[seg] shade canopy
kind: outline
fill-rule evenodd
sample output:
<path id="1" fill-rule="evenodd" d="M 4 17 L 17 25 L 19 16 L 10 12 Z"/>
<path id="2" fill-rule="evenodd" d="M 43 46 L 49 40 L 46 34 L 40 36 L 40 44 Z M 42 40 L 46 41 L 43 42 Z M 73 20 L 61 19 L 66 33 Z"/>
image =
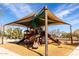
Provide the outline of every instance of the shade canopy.
<path id="1" fill-rule="evenodd" d="M 4 25 L 6 25 L 19 26 L 33 27 L 45 26 L 45 8 L 46 7 L 42 8 L 40 12 L 36 14 L 32 14 L 28 16 L 22 18 L 14 22 L 12 22 Z M 48 8 L 47 7 L 47 11 L 48 15 L 47 14 L 48 20 L 48 25 L 52 25 L 65 24 L 69 24 L 61 20 L 51 12 L 50 12 Z"/>

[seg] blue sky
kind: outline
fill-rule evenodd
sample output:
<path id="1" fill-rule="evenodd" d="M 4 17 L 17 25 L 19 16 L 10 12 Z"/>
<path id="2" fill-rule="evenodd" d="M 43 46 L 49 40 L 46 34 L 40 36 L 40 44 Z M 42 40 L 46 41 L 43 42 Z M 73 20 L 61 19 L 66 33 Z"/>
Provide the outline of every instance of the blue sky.
<path id="1" fill-rule="evenodd" d="M 12 4 L 7 3 L 3 3 L 1 4 L 0 5 L 0 25 L 3 25 L 7 23 L 15 21 L 19 19 L 32 13 L 35 13 L 39 11 L 39 9 L 40 9 L 46 5 L 48 6 L 49 10 L 62 20 L 66 22 L 71 24 L 72 25 L 72 29 L 75 30 L 79 28 L 78 25 L 79 27 L 79 4 L 75 3 L 70 4 L 72 3 L 69 4 L 65 3 L 35 3 L 37 4 L 31 3 L 33 4 L 29 3 L 31 4 L 23 3 L 18 3 L 14 4 L 10 3 Z M 49 31 L 56 29 L 61 29 L 59 30 L 69 32 L 69 26 L 65 25 L 58 25 L 54 26 L 49 26 L 48 30 L 49 28 Z"/>

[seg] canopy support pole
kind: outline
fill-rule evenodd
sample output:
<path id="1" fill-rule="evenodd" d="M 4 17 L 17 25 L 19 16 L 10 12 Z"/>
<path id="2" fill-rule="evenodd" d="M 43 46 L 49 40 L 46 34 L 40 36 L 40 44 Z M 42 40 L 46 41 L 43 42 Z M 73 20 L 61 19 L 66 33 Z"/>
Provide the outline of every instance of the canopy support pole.
<path id="1" fill-rule="evenodd" d="M 29 29 L 27 26 L 27 31 Z"/>
<path id="2" fill-rule="evenodd" d="M 73 44 L 72 32 L 72 26 L 70 24 L 70 32 L 71 40 L 71 44 Z"/>
<path id="3" fill-rule="evenodd" d="M 48 22 L 47 11 L 47 6 L 45 6 L 45 56 L 48 56 Z"/>
<path id="4" fill-rule="evenodd" d="M 4 39 L 5 29 L 4 31 L 5 27 L 4 25 L 2 28 L 3 29 L 2 34 L 2 44 L 4 44 Z"/>

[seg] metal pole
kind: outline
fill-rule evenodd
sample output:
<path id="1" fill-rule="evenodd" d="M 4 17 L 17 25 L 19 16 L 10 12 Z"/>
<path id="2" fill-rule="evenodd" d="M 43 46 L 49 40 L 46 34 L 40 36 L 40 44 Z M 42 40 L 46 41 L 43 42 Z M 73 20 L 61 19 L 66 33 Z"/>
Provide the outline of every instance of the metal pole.
<path id="1" fill-rule="evenodd" d="M 72 32 L 72 26 L 70 24 L 70 32 L 71 40 L 71 44 L 73 44 Z"/>
<path id="2" fill-rule="evenodd" d="M 48 56 L 48 22 L 47 11 L 47 6 L 45 6 L 45 56 Z"/>
<path id="3" fill-rule="evenodd" d="M 5 26 L 2 26 L 2 31 L 3 29 L 2 34 L 2 44 L 4 44 L 4 33 L 5 35 L 4 30 Z"/>

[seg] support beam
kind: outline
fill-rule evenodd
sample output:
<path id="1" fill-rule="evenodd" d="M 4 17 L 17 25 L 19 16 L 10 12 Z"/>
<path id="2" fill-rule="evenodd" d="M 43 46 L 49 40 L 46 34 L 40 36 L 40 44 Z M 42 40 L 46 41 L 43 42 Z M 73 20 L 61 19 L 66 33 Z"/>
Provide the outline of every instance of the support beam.
<path id="1" fill-rule="evenodd" d="M 2 26 L 2 44 L 4 44 L 4 38 L 5 30 L 5 26 Z"/>
<path id="2" fill-rule="evenodd" d="M 47 11 L 47 6 L 45 6 L 45 56 L 48 56 L 48 22 Z"/>
<path id="3" fill-rule="evenodd" d="M 70 24 L 70 32 L 71 40 L 71 44 L 73 44 L 72 32 L 72 26 Z"/>
<path id="4" fill-rule="evenodd" d="M 28 30 L 29 30 L 28 26 L 27 29 Z"/>

